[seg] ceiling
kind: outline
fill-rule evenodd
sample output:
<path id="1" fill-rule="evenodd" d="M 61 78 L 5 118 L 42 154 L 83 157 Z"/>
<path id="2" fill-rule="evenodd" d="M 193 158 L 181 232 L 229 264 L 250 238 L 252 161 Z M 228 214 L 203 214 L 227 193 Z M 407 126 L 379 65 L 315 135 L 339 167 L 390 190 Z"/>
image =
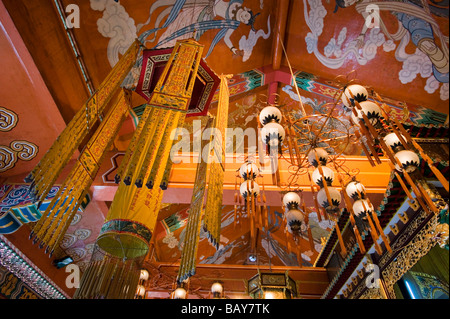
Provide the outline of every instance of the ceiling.
<path id="1" fill-rule="evenodd" d="M 209 30 L 200 35 L 199 42 L 205 46 L 204 57 L 208 66 L 218 74 L 231 74 L 229 127 L 256 127 L 256 113 L 276 92 L 280 102 L 294 108 L 299 99 L 293 89 L 291 67 L 309 112 L 318 112 L 325 103 L 333 102 L 334 92 L 354 78 L 383 96 L 399 118 L 421 125 L 442 125 L 448 117 L 448 1 L 428 1 L 425 9 L 419 6 L 417 0 L 407 2 L 387 1 L 375 2 L 364 0 L 345 8 L 330 0 L 242 0 L 243 6 L 251 9 L 255 17 L 253 27 L 242 22 L 230 35 L 213 45 L 218 29 Z M 156 27 L 163 27 L 155 34 L 145 38 L 147 48 L 153 48 L 164 38 L 185 26 L 191 24 L 208 1 L 187 0 L 177 20 L 167 26 L 163 26 L 170 8 L 167 1 L 63 0 L 50 1 L 16 0 L 2 0 L 1 15 L 0 60 L 3 67 L 0 90 L 0 106 L 17 117 L 16 124 L 7 131 L 0 131 L 2 149 L 12 150 L 14 141 L 22 141 L 22 147 L 27 146 L 28 157 L 19 158 L 0 174 L 1 183 L 23 183 L 23 177 L 37 164 L 61 131 L 101 82 L 135 38 Z M 134 131 L 133 118 L 128 117 L 92 188 L 92 202 L 79 221 L 69 228 L 64 248 L 71 251 L 79 265 L 86 267 L 93 245 L 116 189 L 109 180 Z M 164 207 L 160 214 L 155 235 L 154 260 L 158 263 L 174 265 L 180 258 L 180 249 L 195 173 L 195 164 L 174 169 L 169 188 L 164 197 Z M 280 222 L 281 205 L 280 196 L 274 187 L 270 200 L 273 228 L 270 232 L 260 230 L 257 251 L 260 265 L 298 268 L 300 251 L 303 267 L 311 267 L 321 248 L 321 238 L 327 235 L 333 224 L 312 218 L 313 243 L 302 237 L 298 250 L 289 250 Z M 245 217 L 238 226 L 232 217 L 234 178 L 231 174 L 231 179 L 226 181 L 222 225 L 221 249 L 217 253 L 204 238 L 200 241 L 199 264 L 241 265 L 246 263 L 250 239 Z M 361 150 L 351 144 L 344 152 L 350 166 L 359 168 L 374 203 L 380 203 L 389 180 L 389 169 L 387 165 L 378 171 L 361 165 Z M 70 17 L 71 11 L 63 12 L 71 3 L 79 7 L 79 28 L 65 29 L 61 19 L 62 14 Z M 365 28 L 365 4 L 376 4 L 379 9 L 379 28 Z M 223 22 L 220 4 L 224 1 L 217 1 L 215 21 Z M 304 291 L 304 295 L 319 296 L 321 290 L 313 287 Z M 137 107 L 146 101 L 135 93 L 132 104 Z M 192 129 L 193 122 L 196 118 L 188 120 L 185 126 Z M 165 227 L 169 221 L 176 222 L 172 228 Z M 172 268 L 167 273 L 171 279 L 174 273 Z M 211 111 L 218 104 L 213 100 Z"/>

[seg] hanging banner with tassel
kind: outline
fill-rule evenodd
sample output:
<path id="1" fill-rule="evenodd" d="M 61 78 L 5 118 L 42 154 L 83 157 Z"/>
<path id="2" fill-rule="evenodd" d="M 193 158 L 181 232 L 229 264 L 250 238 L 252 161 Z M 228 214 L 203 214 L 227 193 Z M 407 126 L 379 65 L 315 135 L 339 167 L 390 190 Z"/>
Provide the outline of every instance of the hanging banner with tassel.
<path id="1" fill-rule="evenodd" d="M 196 262 L 202 215 L 203 215 L 203 208 L 206 185 L 208 163 L 202 159 L 202 151 L 199 154 L 199 158 L 191 203 L 188 220 L 185 233 L 184 245 L 182 250 L 179 270 L 177 278 L 177 282 L 180 283 L 192 276 L 195 275 L 196 267 Z M 202 139 L 201 151 L 203 150 L 210 145 L 208 140 Z M 212 125 L 213 119 L 209 118 L 204 131 L 208 130 Z"/>
<path id="2" fill-rule="evenodd" d="M 210 175 L 208 183 L 208 188 L 204 220 L 203 225 L 204 229 L 207 234 L 209 240 L 216 249 L 218 249 L 220 240 L 220 233 L 222 206 L 223 194 L 223 186 L 225 167 L 226 130 L 228 123 L 229 97 L 228 79 L 230 79 L 232 75 L 220 75 L 220 86 L 218 106 L 215 127 L 217 133 L 219 133 L 220 139 L 214 138 L 212 159 L 210 165 Z"/>
<path id="3" fill-rule="evenodd" d="M 112 255 L 123 258 L 136 258 L 144 255 L 148 252 L 150 240 L 155 227 L 162 200 L 163 190 L 167 185 L 162 183 L 170 165 L 170 155 L 173 141 L 170 137 L 173 130 L 183 124 L 192 94 L 195 81 L 203 50 L 203 46 L 192 40 L 178 41 L 150 98 L 148 104 L 117 173 L 115 180 L 119 185 L 115 196 L 104 224 L 97 239 L 98 246 L 106 252 Z"/>
<path id="4" fill-rule="evenodd" d="M 42 203 L 61 172 L 96 122 L 134 64 L 136 60 L 140 47 L 140 43 L 136 40 L 122 57 L 112 70 L 106 79 L 102 83 L 99 88 L 89 99 L 69 123 L 51 147 L 30 174 L 25 178 L 25 182 L 30 183 L 30 195 L 35 202 L 39 202 L 38 207 Z"/>
<path id="5" fill-rule="evenodd" d="M 62 239 L 75 214 L 83 201 L 97 173 L 104 158 L 104 155 L 110 147 L 130 109 L 130 100 L 131 96 L 130 92 L 122 91 L 116 102 L 100 125 L 94 135 L 89 141 L 66 179 L 63 183 L 38 222 L 33 228 L 31 233 L 30 238 L 34 237 L 33 242 L 40 242 L 40 247 L 46 246 L 46 253 L 50 252 L 51 255 Z"/>

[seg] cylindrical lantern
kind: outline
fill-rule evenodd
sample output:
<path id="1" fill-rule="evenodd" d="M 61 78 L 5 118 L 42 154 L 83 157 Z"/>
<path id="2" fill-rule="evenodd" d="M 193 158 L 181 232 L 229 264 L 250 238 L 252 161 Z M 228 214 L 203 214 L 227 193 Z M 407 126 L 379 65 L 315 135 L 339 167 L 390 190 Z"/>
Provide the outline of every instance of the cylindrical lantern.
<path id="1" fill-rule="evenodd" d="M 283 127 L 279 124 L 274 122 L 271 122 L 264 126 L 261 130 L 262 139 L 265 144 L 271 146 L 276 146 L 281 144 L 285 137 L 285 131 Z"/>
<path id="2" fill-rule="evenodd" d="M 395 166 L 398 171 L 402 171 L 404 170 L 408 173 L 410 173 L 414 171 L 420 164 L 420 159 L 418 155 L 414 152 L 409 150 L 403 150 L 396 153 L 395 156 L 400 162 L 402 165 L 402 167 L 399 167 L 399 165 L 395 164 Z"/>
<path id="3" fill-rule="evenodd" d="M 346 107 L 351 108 L 355 106 L 355 100 L 360 103 L 367 100 L 368 98 L 368 93 L 366 89 L 362 86 L 357 84 L 353 84 L 345 88 L 344 93 L 341 99 L 343 103 Z M 353 94 L 354 100 L 352 97 Z"/>
<path id="4" fill-rule="evenodd" d="M 259 172 L 259 169 L 257 165 L 253 163 L 245 163 L 240 167 L 239 174 L 244 180 L 251 179 L 255 179 L 257 176 Z"/>
<path id="5" fill-rule="evenodd" d="M 287 210 L 294 209 L 298 209 L 299 206 L 301 201 L 300 197 L 297 193 L 293 192 L 289 192 L 285 194 L 283 198 L 283 204 L 289 209 Z"/>
<path id="6" fill-rule="evenodd" d="M 387 146 L 391 147 L 394 152 L 397 152 L 404 149 L 403 145 L 400 140 L 396 133 L 390 133 L 384 137 L 384 140 Z M 403 137 L 403 135 L 401 135 L 404 140 L 406 141 L 406 138 Z"/>
<path id="7" fill-rule="evenodd" d="M 316 158 L 316 153 L 321 165 L 325 166 L 327 162 L 329 156 L 327 151 L 325 149 L 321 148 L 314 148 L 309 152 L 307 156 L 309 163 L 315 167 L 319 166 L 318 165 Z"/>
<path id="8" fill-rule="evenodd" d="M 187 293 L 185 289 L 181 287 L 177 288 L 173 293 L 173 299 L 186 299 L 186 297 Z"/>
<path id="9" fill-rule="evenodd" d="M 355 214 L 357 216 L 361 218 L 366 218 L 367 214 L 375 210 L 374 209 L 373 207 L 368 201 L 364 199 L 360 199 L 360 200 L 355 201 L 353 205 L 353 211 Z"/>
<path id="10" fill-rule="evenodd" d="M 318 168 L 315 169 L 312 174 L 312 178 L 315 183 L 321 187 L 323 187 L 323 177 L 324 177 L 327 183 L 330 187 L 334 179 L 334 171 L 329 168 L 325 166 L 322 166 L 323 175 L 324 175 L 322 178 L 322 176 Z"/>
<path id="11" fill-rule="evenodd" d="M 259 116 L 260 123 L 264 126 L 265 125 L 271 122 L 273 122 L 280 123 L 282 118 L 282 114 L 280 110 L 276 107 L 272 106 L 268 106 L 263 109 L 262 110 Z"/>
<path id="12" fill-rule="evenodd" d="M 250 182 L 246 181 L 242 183 L 240 187 L 240 192 L 242 196 L 246 199 L 249 195 L 251 195 L 255 197 L 259 195 L 260 189 L 259 185 L 255 182 Z"/>
<path id="13" fill-rule="evenodd" d="M 294 209 L 290 210 L 286 213 L 286 219 L 288 227 L 288 231 L 293 234 L 299 234 L 300 232 L 305 230 L 306 226 L 304 223 L 305 218 L 303 214 L 300 210 Z"/>
<path id="14" fill-rule="evenodd" d="M 317 199 L 319 204 L 324 208 L 328 208 L 333 210 L 338 208 L 341 202 L 341 195 L 339 191 L 336 188 L 332 187 L 328 187 L 328 191 L 330 196 L 331 202 L 331 206 L 330 203 L 329 203 L 325 188 L 322 188 L 317 194 Z"/>
<path id="15" fill-rule="evenodd" d="M 346 187 L 346 192 L 348 196 L 355 200 L 356 200 L 364 198 L 365 193 L 365 189 L 364 185 L 359 182 L 355 181 L 351 181 L 353 182 L 348 183 Z"/>
<path id="16" fill-rule="evenodd" d="M 372 125 L 373 125 L 377 124 L 381 116 L 381 111 L 378 105 L 373 102 L 369 101 L 364 101 L 360 103 L 360 105 L 362 110 L 355 109 L 358 115 L 356 118 L 353 112 L 351 116 L 352 120 L 355 124 L 358 124 L 360 119 L 364 119 L 362 113 L 364 113 L 367 117 Z"/>

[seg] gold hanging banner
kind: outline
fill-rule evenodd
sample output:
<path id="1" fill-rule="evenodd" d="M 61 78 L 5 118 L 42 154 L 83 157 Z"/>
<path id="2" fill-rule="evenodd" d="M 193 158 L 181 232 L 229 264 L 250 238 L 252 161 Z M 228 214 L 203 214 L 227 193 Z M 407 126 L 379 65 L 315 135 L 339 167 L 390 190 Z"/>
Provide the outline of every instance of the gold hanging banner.
<path id="1" fill-rule="evenodd" d="M 131 92 L 122 91 L 116 102 L 100 125 L 93 136 L 89 141 L 66 179 L 42 216 L 31 232 L 30 238 L 34 237 L 33 242 L 40 242 L 40 247 L 46 246 L 46 253 L 50 251 L 50 256 L 63 237 L 74 216 L 93 182 L 103 160 L 106 152 L 110 147 L 130 109 L 130 104 Z"/>
<path id="2" fill-rule="evenodd" d="M 232 75 L 221 75 L 220 89 L 219 94 L 218 109 L 216 119 L 215 128 L 217 133 L 220 133 L 220 139 L 216 138 L 213 138 L 213 153 L 211 157 L 212 159 L 210 165 L 210 175 L 208 183 L 208 188 L 203 226 L 209 240 L 216 249 L 218 249 L 220 240 L 220 233 L 223 193 L 223 186 L 225 167 L 226 130 L 228 123 L 229 97 L 228 79 L 230 79 Z"/>
<path id="3" fill-rule="evenodd" d="M 150 98 L 143 116 L 132 139 L 130 146 L 116 176 L 119 186 L 104 224 L 97 239 L 97 245 L 107 253 L 122 258 L 136 258 L 145 255 L 148 251 L 150 242 L 162 201 L 163 190 L 160 186 L 168 166 L 171 147 L 173 142 L 170 138 L 172 131 L 183 124 L 189 105 L 203 50 L 203 46 L 192 40 L 178 41 Z"/>
<path id="4" fill-rule="evenodd" d="M 203 208 L 204 199 L 206 186 L 206 182 L 208 163 L 202 159 L 202 151 L 199 154 L 199 159 L 196 174 L 188 220 L 186 228 L 184 243 L 181 255 L 180 267 L 177 278 L 177 282 L 180 283 L 192 276 L 195 275 L 197 254 Z M 202 140 L 201 151 L 210 146 L 209 140 Z M 210 128 L 212 123 L 212 118 L 209 118 L 204 131 Z"/>
<path id="5" fill-rule="evenodd" d="M 136 40 L 122 57 L 112 70 L 106 79 L 102 83 L 99 88 L 89 99 L 81 109 L 77 113 L 34 169 L 24 180 L 30 183 L 30 195 L 39 207 L 47 195 L 62 170 L 71 158 L 74 153 L 95 123 L 99 118 L 113 96 L 136 61 L 140 46 L 140 42 Z"/>

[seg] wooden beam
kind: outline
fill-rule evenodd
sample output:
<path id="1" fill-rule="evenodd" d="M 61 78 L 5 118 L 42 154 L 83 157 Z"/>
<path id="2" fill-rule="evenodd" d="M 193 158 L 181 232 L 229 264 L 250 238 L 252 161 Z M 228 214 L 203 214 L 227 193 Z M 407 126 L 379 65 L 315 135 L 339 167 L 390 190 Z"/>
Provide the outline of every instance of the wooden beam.
<path id="1" fill-rule="evenodd" d="M 277 15 L 277 23 L 275 27 L 274 33 L 273 56 L 273 70 L 277 70 L 281 67 L 281 63 L 283 55 L 282 45 L 280 44 L 285 41 L 285 36 L 290 0 L 278 0 Z"/>

